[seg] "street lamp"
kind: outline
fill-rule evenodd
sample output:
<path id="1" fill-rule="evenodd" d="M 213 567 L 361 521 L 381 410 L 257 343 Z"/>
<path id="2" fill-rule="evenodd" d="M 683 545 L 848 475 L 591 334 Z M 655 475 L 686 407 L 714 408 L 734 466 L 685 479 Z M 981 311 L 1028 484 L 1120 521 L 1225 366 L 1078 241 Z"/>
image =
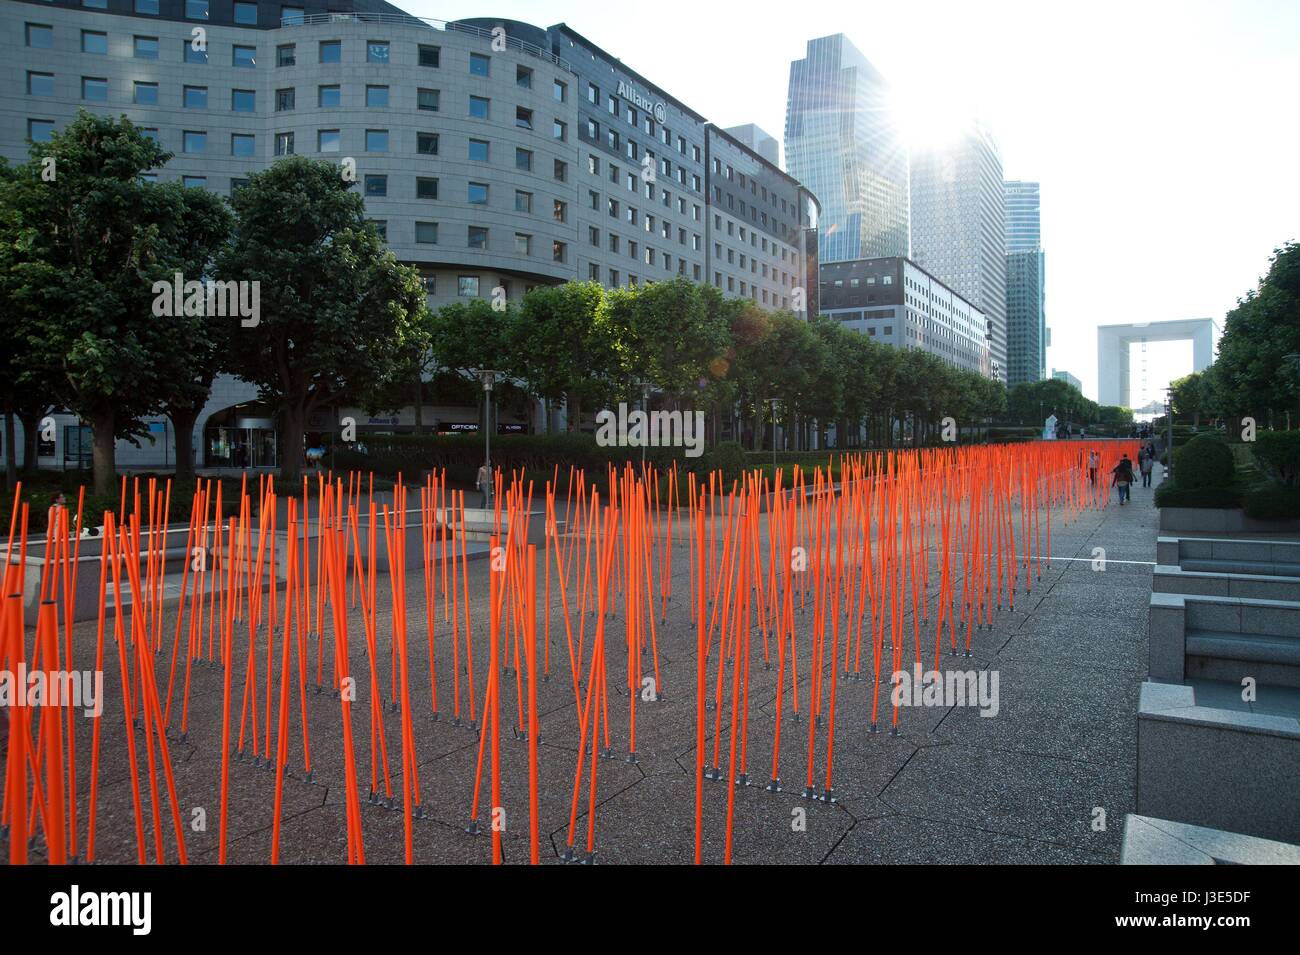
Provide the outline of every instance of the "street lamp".
<path id="1" fill-rule="evenodd" d="M 498 376 L 504 376 L 504 372 L 491 369 L 474 369 L 473 371 L 482 383 L 485 396 L 484 401 L 485 435 L 485 465 L 488 471 L 489 489 L 492 487 L 492 470 L 490 458 L 490 440 L 492 424 L 491 404 L 494 385 Z M 490 490 L 485 490 L 485 504 L 490 494 Z"/>
<path id="2" fill-rule="evenodd" d="M 653 383 L 646 381 L 635 382 L 633 387 L 640 391 L 642 400 L 641 409 L 645 418 L 645 430 L 641 444 L 642 452 L 641 459 L 644 471 L 646 456 L 646 446 L 649 440 L 649 423 L 648 400 Z"/>

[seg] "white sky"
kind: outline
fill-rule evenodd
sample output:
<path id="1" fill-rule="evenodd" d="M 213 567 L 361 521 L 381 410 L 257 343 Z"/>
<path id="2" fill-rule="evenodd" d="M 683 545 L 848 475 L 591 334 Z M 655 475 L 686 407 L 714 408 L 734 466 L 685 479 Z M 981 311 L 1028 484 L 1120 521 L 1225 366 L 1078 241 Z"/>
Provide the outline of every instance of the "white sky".
<path id="1" fill-rule="evenodd" d="M 1296 121 L 1295 92 L 1300 89 L 1300 1 L 1270 0 L 1098 3 L 889 0 L 716 3 L 649 0 L 392 0 L 413 15 L 446 20 L 480 15 L 516 19 L 544 27 L 562 21 L 714 122 L 727 126 L 753 121 L 782 140 L 789 62 L 803 56 L 807 39 L 843 31 L 890 81 L 904 104 L 931 104 L 936 115 L 969 105 L 992 128 L 1001 148 L 1005 178 L 1040 180 L 1047 275 L 1048 367 L 1070 370 L 1096 398 L 1096 325 L 1223 315 L 1263 275 L 1273 248 L 1300 235 L 1300 122 Z M 1147 391 L 1154 396 L 1169 379 L 1191 371 L 1190 346 L 1175 343 L 1147 346 Z M 1142 403 L 1138 353 L 1134 352 L 1133 404 Z"/>

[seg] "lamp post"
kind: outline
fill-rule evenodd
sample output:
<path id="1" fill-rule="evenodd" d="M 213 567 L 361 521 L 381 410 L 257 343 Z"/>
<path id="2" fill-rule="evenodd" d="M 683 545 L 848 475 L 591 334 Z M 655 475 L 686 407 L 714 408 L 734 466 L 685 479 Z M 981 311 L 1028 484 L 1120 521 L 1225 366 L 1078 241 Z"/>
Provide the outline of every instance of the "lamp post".
<path id="1" fill-rule="evenodd" d="M 645 418 L 645 431 L 642 438 L 641 447 L 642 451 L 641 458 L 643 469 L 646 461 L 646 448 L 649 438 L 649 422 L 648 401 L 652 384 L 647 381 L 634 382 L 633 387 L 637 389 L 641 395 L 641 409 Z"/>
<path id="2" fill-rule="evenodd" d="M 1165 472 L 1165 480 L 1173 475 L 1174 453 L 1173 420 L 1173 387 L 1166 387 L 1167 398 L 1165 405 L 1167 424 L 1167 446 Z"/>
<path id="3" fill-rule="evenodd" d="M 490 456 L 490 440 L 492 424 L 491 404 L 494 386 L 497 376 L 503 376 L 504 372 L 491 369 L 476 369 L 472 372 L 477 375 L 483 386 L 485 396 L 484 400 L 485 438 L 485 465 L 488 471 L 489 489 L 483 491 L 486 503 L 492 487 L 491 477 L 492 471 Z"/>

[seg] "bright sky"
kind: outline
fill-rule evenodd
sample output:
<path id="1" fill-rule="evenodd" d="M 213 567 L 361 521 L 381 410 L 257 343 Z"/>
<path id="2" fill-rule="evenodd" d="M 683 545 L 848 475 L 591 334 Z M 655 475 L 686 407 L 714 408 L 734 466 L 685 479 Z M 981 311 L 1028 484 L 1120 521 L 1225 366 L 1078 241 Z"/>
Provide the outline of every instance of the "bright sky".
<path id="1" fill-rule="evenodd" d="M 1047 277 L 1048 367 L 1069 370 L 1097 397 L 1096 325 L 1222 316 L 1265 272 L 1273 248 L 1300 237 L 1300 123 L 1295 122 L 1293 95 L 1300 86 L 1300 4 L 1292 0 L 1250 0 L 1071 4 L 990 0 L 803 1 L 799 4 L 545 0 L 393 0 L 413 15 L 446 20 L 486 14 L 546 26 L 563 21 L 687 104 L 724 127 L 752 121 L 782 140 L 789 62 L 803 56 L 807 39 L 843 31 L 892 83 L 901 102 L 926 111 L 925 121 L 908 124 L 928 131 L 969 107 L 992 128 L 1000 146 L 1006 179 L 1040 180 Z M 1175 343 L 1147 346 L 1147 393 L 1155 396 L 1169 379 L 1191 371 L 1190 346 Z M 1135 346 L 1133 404 L 1144 403 Z"/>

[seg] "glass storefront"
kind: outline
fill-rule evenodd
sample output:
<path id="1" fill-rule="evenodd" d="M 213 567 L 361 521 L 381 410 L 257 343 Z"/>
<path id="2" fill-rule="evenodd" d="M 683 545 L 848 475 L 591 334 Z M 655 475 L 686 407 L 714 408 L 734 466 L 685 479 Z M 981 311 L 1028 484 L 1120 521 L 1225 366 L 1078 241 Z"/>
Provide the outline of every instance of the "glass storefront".
<path id="1" fill-rule="evenodd" d="M 204 466 L 241 469 L 261 469 L 277 467 L 278 438 L 274 419 L 263 405 L 255 404 L 244 404 L 225 409 L 209 418 L 204 430 Z"/>

